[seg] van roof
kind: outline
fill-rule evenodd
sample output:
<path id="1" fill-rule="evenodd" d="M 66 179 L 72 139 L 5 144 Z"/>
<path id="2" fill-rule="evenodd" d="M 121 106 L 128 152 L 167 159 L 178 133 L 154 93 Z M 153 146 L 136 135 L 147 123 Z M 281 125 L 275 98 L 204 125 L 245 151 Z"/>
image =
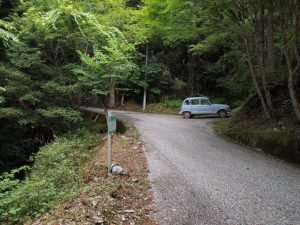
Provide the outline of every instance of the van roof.
<path id="1" fill-rule="evenodd" d="M 190 99 L 203 98 L 209 98 L 206 96 L 199 96 L 195 97 L 189 97 L 184 100 L 186 100 Z"/>

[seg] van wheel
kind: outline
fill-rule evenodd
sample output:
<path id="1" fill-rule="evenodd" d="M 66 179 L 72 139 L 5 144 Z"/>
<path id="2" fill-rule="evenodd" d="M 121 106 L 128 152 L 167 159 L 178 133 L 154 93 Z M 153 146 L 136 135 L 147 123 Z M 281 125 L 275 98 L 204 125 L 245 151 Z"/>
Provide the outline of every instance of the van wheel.
<path id="1" fill-rule="evenodd" d="M 190 116 L 192 116 L 190 112 L 184 112 L 183 114 L 184 118 L 188 119 L 192 117 Z"/>
<path id="2" fill-rule="evenodd" d="M 226 117 L 227 114 L 225 110 L 220 110 L 218 113 L 219 117 L 222 118 Z"/>

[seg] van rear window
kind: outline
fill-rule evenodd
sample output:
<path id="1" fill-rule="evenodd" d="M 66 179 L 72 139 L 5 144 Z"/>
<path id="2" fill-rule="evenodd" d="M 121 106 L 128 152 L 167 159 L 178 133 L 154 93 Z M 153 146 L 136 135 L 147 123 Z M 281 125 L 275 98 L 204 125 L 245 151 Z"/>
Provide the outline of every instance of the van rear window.
<path id="1" fill-rule="evenodd" d="M 210 105 L 211 104 L 208 99 L 201 99 L 201 105 Z"/>
<path id="2" fill-rule="evenodd" d="M 200 101 L 199 103 L 199 99 L 192 99 L 190 101 L 192 106 L 193 105 L 199 105 Z"/>

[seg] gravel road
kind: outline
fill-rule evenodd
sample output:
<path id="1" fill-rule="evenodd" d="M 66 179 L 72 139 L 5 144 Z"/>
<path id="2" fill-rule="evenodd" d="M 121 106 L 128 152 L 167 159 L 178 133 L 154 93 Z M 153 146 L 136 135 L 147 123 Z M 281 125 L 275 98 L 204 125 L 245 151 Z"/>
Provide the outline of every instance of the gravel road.
<path id="1" fill-rule="evenodd" d="M 206 118 L 184 119 L 178 116 L 146 114 L 114 111 L 115 115 L 124 120 L 135 125 L 146 144 L 146 153 L 150 169 L 150 179 L 152 183 L 155 203 L 156 207 L 160 209 L 155 215 L 160 224 L 223 225 L 247 224 L 252 225 L 300 225 L 300 171 L 299 167 L 274 158 L 261 152 L 255 151 L 230 142 L 214 134 L 211 127 L 212 118 Z M 94 107 L 88 110 L 98 111 Z"/>

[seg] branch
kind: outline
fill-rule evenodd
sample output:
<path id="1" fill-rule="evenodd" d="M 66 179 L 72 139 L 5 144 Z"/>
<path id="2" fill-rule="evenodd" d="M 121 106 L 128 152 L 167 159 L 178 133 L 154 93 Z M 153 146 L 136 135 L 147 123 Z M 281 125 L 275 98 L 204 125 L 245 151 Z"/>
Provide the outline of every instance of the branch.
<path id="1" fill-rule="evenodd" d="M 296 73 L 299 68 L 300 64 L 300 58 L 298 54 L 296 57 L 297 60 L 297 64 L 293 71 L 292 70 L 293 75 Z"/>

